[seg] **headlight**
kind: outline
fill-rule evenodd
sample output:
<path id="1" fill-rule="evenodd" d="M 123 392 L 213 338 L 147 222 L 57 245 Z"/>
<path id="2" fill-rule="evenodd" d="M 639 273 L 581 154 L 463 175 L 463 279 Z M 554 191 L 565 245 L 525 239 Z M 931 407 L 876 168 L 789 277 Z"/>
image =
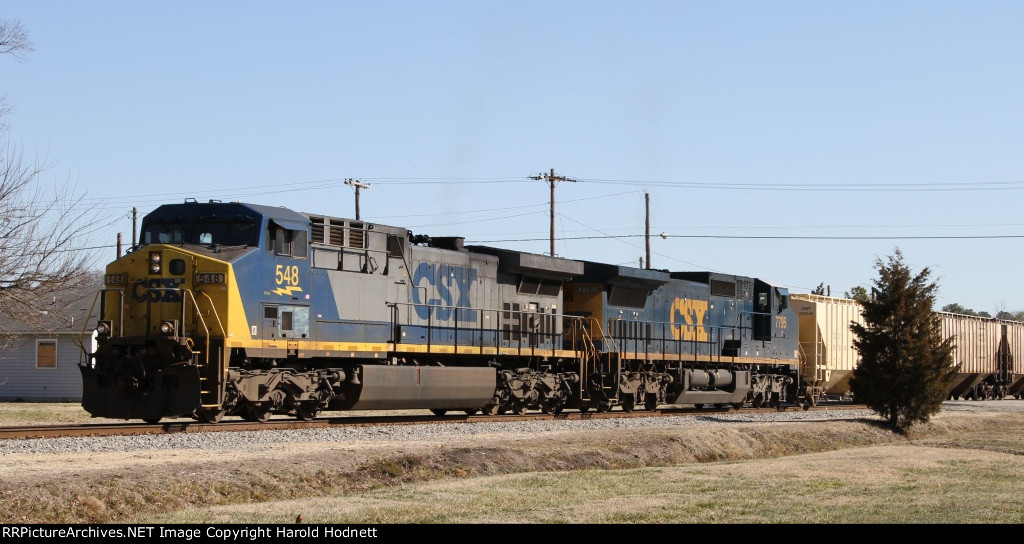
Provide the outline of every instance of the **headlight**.
<path id="1" fill-rule="evenodd" d="M 160 333 L 165 336 L 171 336 L 175 335 L 176 329 L 176 321 L 162 321 L 160 327 Z"/>
<path id="2" fill-rule="evenodd" d="M 112 329 L 111 321 L 102 320 L 97 323 L 96 330 L 98 337 L 110 337 Z"/>
<path id="3" fill-rule="evenodd" d="M 159 252 L 150 252 L 149 257 L 149 272 L 152 274 L 157 274 L 161 273 L 162 269 L 162 254 Z"/>

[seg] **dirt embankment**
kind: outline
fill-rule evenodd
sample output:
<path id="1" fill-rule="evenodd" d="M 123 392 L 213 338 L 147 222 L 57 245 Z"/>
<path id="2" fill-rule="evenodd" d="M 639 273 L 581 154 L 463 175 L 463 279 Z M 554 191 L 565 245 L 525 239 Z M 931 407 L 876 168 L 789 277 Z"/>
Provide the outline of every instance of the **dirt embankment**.
<path id="1" fill-rule="evenodd" d="M 708 427 L 664 427 L 585 432 L 545 432 L 529 436 L 483 435 L 456 442 L 429 439 L 387 444 L 381 443 L 281 442 L 269 448 L 243 453 L 225 450 L 167 451 L 163 450 L 104 453 L 13 454 L 5 456 L 0 471 L 0 523 L 127 522 L 137 516 L 196 506 L 223 505 L 340 494 L 417 481 L 539 471 L 561 471 L 596 468 L 615 469 L 738 460 L 753 460 L 866 446 L 922 442 L 953 445 L 972 443 L 979 449 L 1024 450 L 1019 443 L 986 443 L 984 436 L 1012 434 L 1024 437 L 1024 414 L 943 414 L 905 436 L 893 433 L 874 420 L 785 423 L 739 423 Z"/>

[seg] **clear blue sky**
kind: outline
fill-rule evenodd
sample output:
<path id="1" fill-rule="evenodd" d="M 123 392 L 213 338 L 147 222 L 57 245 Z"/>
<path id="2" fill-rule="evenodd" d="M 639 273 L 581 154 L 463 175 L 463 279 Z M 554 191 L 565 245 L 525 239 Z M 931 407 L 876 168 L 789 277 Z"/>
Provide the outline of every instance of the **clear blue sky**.
<path id="1" fill-rule="evenodd" d="M 644 255 L 644 192 L 650 194 L 652 234 L 652 267 L 676 270 L 707 270 L 761 277 L 805 293 L 824 282 L 835 296 L 876 279 L 875 261 L 900 248 L 913 271 L 929 267 L 939 284 L 939 306 L 954 302 L 979 311 L 1024 310 L 1021 198 L 1024 191 L 1024 1 L 911 1 L 471 1 L 161 2 L 3 0 L 0 19 L 20 22 L 35 47 L 22 62 L 0 56 L 1 94 L 6 95 L 11 144 L 50 159 L 44 182 L 71 181 L 106 225 L 82 239 L 82 247 L 103 246 L 104 261 L 114 256 L 117 232 L 131 239 L 130 213 L 189 198 L 245 201 L 353 218 L 356 199 L 346 177 L 369 183 L 360 200 L 362 219 L 407 227 L 419 235 L 463 236 L 470 242 L 548 254 L 548 187 L 528 177 L 551 170 L 579 181 L 556 184 L 558 255 L 635 266 Z"/>

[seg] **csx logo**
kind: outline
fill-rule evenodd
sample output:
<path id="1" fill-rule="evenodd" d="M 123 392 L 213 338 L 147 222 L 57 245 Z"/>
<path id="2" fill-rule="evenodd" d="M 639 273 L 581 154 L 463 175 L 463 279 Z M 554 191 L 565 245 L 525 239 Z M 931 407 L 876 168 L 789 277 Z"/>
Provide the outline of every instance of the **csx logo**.
<path id="1" fill-rule="evenodd" d="M 473 268 L 427 262 L 420 262 L 412 274 L 413 292 L 413 300 L 416 314 L 423 319 L 428 319 L 433 310 L 437 319 L 448 320 L 455 316 L 460 322 L 474 322 L 478 321 L 477 310 L 460 310 L 456 312 L 453 308 L 470 308 L 470 286 L 477 280 L 478 271 Z M 427 298 L 428 286 L 434 286 L 437 298 Z"/>
<path id="2" fill-rule="evenodd" d="M 703 324 L 705 315 L 708 309 L 708 302 L 702 300 L 678 299 L 673 300 L 670 316 L 673 336 L 676 340 L 699 341 L 708 341 L 708 334 Z"/>
<path id="3" fill-rule="evenodd" d="M 181 302 L 181 297 L 180 292 L 176 290 L 185 280 L 181 278 L 152 278 L 147 280 L 139 280 L 134 283 L 132 287 L 132 296 L 134 300 L 141 302 L 147 299 L 152 302 Z"/>

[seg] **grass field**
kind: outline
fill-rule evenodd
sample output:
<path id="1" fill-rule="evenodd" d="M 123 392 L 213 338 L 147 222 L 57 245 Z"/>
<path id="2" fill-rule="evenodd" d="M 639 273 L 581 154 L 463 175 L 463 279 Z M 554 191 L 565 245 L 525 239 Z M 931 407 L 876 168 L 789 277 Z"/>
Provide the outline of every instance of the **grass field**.
<path id="1" fill-rule="evenodd" d="M 675 428 L 616 433 L 576 433 L 572 436 L 501 437 L 464 443 L 357 452 L 345 444 L 317 451 L 301 444 L 283 444 L 260 457 L 197 457 L 186 452 L 171 460 L 151 459 L 143 452 L 118 458 L 85 456 L 80 464 L 72 458 L 39 456 L 18 461 L 29 466 L 47 465 L 46 472 L 12 471 L 0 480 L 0 522 L 252 523 L 293 523 L 299 514 L 306 523 L 430 523 L 453 524 L 528 523 L 610 524 L 711 523 L 914 524 L 1024 524 L 1024 412 L 940 414 L 907 435 L 895 435 L 874 421 L 808 422 L 780 424 L 732 424 L 718 428 Z M 0 404 L 0 425 L 79 418 L 77 405 L 24 405 Z"/>

